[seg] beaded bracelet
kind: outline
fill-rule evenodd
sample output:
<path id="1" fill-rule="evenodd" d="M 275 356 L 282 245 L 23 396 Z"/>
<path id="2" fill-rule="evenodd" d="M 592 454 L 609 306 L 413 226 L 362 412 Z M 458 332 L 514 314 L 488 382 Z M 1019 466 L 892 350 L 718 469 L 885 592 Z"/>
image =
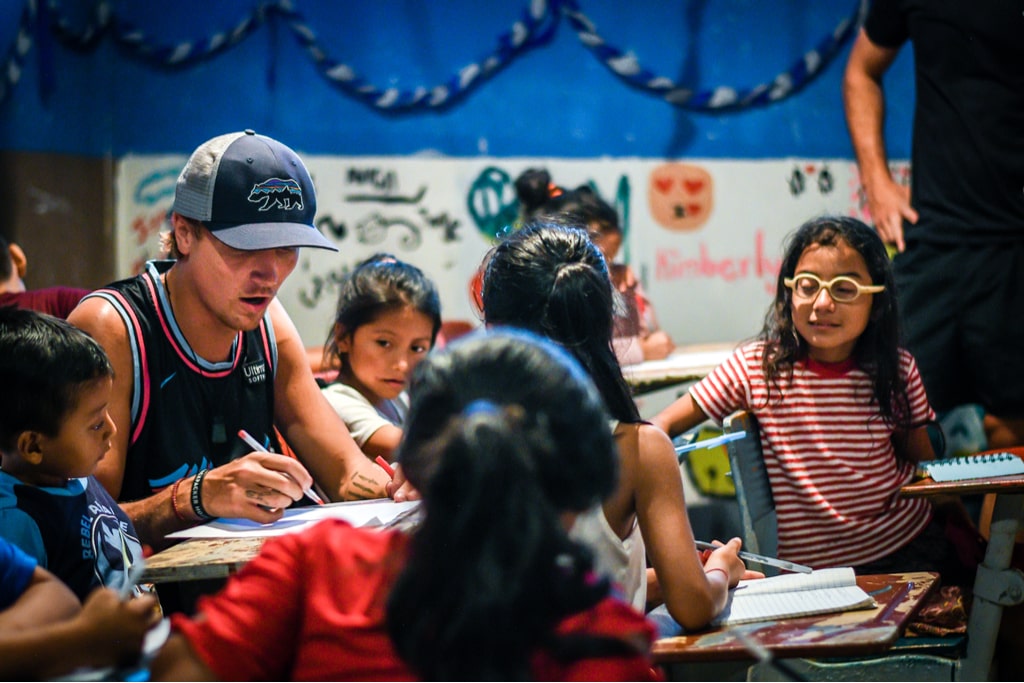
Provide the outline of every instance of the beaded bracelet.
<path id="1" fill-rule="evenodd" d="M 207 512 L 203 506 L 201 500 L 201 489 L 202 481 L 208 470 L 203 469 L 196 474 L 191 487 L 191 504 L 194 512 L 199 519 L 203 521 L 208 521 L 215 518 Z"/>
<path id="2" fill-rule="evenodd" d="M 187 522 L 189 521 L 181 512 L 178 505 L 177 498 L 178 488 L 184 478 L 182 478 L 175 481 L 171 488 L 171 501 L 172 509 L 176 518 L 183 522 Z"/>

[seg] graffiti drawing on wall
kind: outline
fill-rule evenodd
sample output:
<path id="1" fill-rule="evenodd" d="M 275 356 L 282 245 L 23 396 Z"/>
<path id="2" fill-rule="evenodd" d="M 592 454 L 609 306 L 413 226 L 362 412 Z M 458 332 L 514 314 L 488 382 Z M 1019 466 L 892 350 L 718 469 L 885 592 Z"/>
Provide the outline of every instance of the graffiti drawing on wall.
<path id="1" fill-rule="evenodd" d="M 436 281 L 446 316 L 473 319 L 475 313 L 470 284 L 487 249 L 519 223 L 514 179 L 526 168 L 544 165 L 564 188 L 588 184 L 618 211 L 625 238 L 618 258 L 634 268 L 670 335 L 682 343 L 743 338 L 761 319 L 776 284 L 780 247 L 786 234 L 810 217 L 827 211 L 864 216 L 866 209 L 853 164 L 843 160 L 695 161 L 628 159 L 400 159 L 369 157 L 327 157 L 306 161 L 317 188 L 317 228 L 340 248 L 340 253 L 302 249 L 297 267 L 278 293 L 304 338 L 319 342 L 329 325 L 340 282 L 356 263 L 378 252 L 389 252 L 424 269 Z M 162 156 L 123 159 L 118 170 L 117 238 L 119 278 L 138 272 L 146 259 L 160 257 L 158 234 L 166 227 L 177 175 L 186 158 Z M 894 165 L 894 176 L 909 179 L 907 165 Z"/>
<path id="2" fill-rule="evenodd" d="M 350 165 L 343 171 L 343 188 L 325 187 L 320 189 L 321 196 L 335 192 L 320 202 L 328 210 L 319 212 L 317 227 L 340 246 L 353 239 L 357 247 L 349 252 L 359 256 L 340 263 L 334 258 L 332 267 L 318 272 L 314 270 L 309 259 L 305 259 L 300 267 L 307 272 L 307 283 L 299 288 L 296 298 L 304 306 L 313 310 L 325 298 L 336 294 L 339 285 L 357 261 L 370 255 L 372 249 L 389 245 L 406 254 L 419 252 L 423 249 L 428 233 L 435 232 L 440 243 L 458 242 L 461 220 L 450 211 L 430 204 L 430 187 L 425 179 L 406 182 L 412 189 L 404 190 L 400 169 L 373 165 L 360 166 Z M 336 195 L 341 201 L 339 213 L 331 208 Z"/>
<path id="3" fill-rule="evenodd" d="M 656 280 L 663 281 L 690 279 L 720 280 L 727 283 L 752 278 L 764 282 L 765 292 L 774 293 L 776 279 L 781 265 L 781 258 L 773 257 L 772 253 L 766 246 L 766 238 L 764 229 L 758 229 L 754 232 L 752 250 L 746 253 L 729 255 L 713 254 L 707 243 L 699 242 L 697 255 L 685 253 L 676 248 L 658 248 L 655 253 L 655 262 L 654 271 Z"/>
<path id="4" fill-rule="evenodd" d="M 711 174 L 703 168 L 695 165 L 682 163 L 667 163 L 659 166 L 652 170 L 648 187 L 648 199 L 651 216 L 660 226 L 675 231 L 695 231 L 706 223 L 714 208 L 713 193 L 713 182 Z"/>
<path id="5" fill-rule="evenodd" d="M 814 186 L 821 195 L 830 195 L 834 188 L 835 182 L 832 172 L 827 163 L 806 163 L 795 165 L 787 180 L 787 184 L 792 197 L 798 197 Z"/>
<path id="6" fill-rule="evenodd" d="M 173 199 L 177 178 L 181 170 L 180 166 L 169 166 L 157 169 L 142 178 L 136 185 L 132 193 L 133 200 L 140 210 L 131 217 L 129 227 L 131 238 L 130 265 L 130 275 L 141 273 L 147 260 L 167 257 L 160 247 L 159 233 L 169 228 L 169 209 Z"/>

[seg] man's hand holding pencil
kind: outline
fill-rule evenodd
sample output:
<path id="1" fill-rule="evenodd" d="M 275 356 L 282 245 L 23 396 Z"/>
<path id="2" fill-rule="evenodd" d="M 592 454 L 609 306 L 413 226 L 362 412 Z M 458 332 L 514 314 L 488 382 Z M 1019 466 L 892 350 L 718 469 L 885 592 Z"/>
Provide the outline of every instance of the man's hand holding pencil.
<path id="1" fill-rule="evenodd" d="M 192 512 L 201 520 L 223 517 L 240 518 L 260 523 L 270 523 L 282 518 L 284 508 L 301 499 L 313 485 L 312 476 L 296 458 L 270 452 L 251 437 L 245 440 L 255 451 L 224 465 L 202 472 L 194 478 L 185 480 L 185 486 L 190 487 Z"/>

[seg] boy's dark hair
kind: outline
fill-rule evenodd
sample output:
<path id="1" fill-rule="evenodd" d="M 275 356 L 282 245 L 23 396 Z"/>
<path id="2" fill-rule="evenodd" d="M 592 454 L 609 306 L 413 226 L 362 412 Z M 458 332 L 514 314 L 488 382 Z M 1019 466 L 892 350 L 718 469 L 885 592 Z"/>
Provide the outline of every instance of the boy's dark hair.
<path id="1" fill-rule="evenodd" d="M 358 263 L 342 282 L 336 309 L 336 316 L 324 346 L 324 360 L 330 365 L 339 360 L 344 366 L 346 359 L 338 347 L 338 337 L 351 334 L 361 326 L 371 322 L 386 312 L 408 306 L 427 316 L 432 322 L 431 345 L 435 342 L 441 326 L 441 308 L 439 296 L 433 282 L 417 267 L 402 261 L 388 253 L 377 253 Z"/>
<path id="2" fill-rule="evenodd" d="M 789 237 L 778 277 L 775 299 L 767 314 L 759 337 L 765 344 L 763 367 L 770 394 L 772 386 L 778 388 L 778 379 L 785 374 L 791 376 L 794 362 L 807 357 L 807 344 L 797 333 L 792 316 L 792 292 L 784 283 L 784 279 L 793 277 L 801 255 L 811 245 L 833 246 L 843 242 L 863 256 L 872 284 L 885 285 L 885 291 L 874 294 L 868 325 L 856 342 L 853 354 L 856 365 L 872 378 L 874 399 L 884 420 L 900 429 L 909 429 L 910 412 L 905 381 L 900 373 L 899 350 L 901 340 L 895 283 L 890 258 L 884 244 L 874 230 L 856 218 L 844 216 L 823 216 L 807 221 Z"/>
<path id="3" fill-rule="evenodd" d="M 112 376 L 113 370 L 103 349 L 91 336 L 63 320 L 35 311 L 6 306 L 0 308 L 0 419 L 0 449 L 7 450 L 15 448 L 18 434 L 30 430 L 52 436 L 58 433 L 65 415 L 74 408 L 82 385 L 93 380 Z"/>

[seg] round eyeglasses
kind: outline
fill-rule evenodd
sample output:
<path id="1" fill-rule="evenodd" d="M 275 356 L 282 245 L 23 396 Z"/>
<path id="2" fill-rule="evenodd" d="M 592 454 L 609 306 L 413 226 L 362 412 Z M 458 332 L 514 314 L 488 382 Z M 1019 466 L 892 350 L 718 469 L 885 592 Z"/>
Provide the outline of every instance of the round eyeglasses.
<path id="1" fill-rule="evenodd" d="M 812 300 L 816 298 L 823 287 L 834 301 L 842 303 L 849 303 L 855 301 L 862 293 L 878 293 L 885 289 L 885 285 L 863 285 L 848 276 L 838 276 L 828 281 L 824 281 L 813 273 L 797 273 L 793 278 L 784 278 L 784 284 L 793 291 L 794 295 L 806 299 Z"/>

